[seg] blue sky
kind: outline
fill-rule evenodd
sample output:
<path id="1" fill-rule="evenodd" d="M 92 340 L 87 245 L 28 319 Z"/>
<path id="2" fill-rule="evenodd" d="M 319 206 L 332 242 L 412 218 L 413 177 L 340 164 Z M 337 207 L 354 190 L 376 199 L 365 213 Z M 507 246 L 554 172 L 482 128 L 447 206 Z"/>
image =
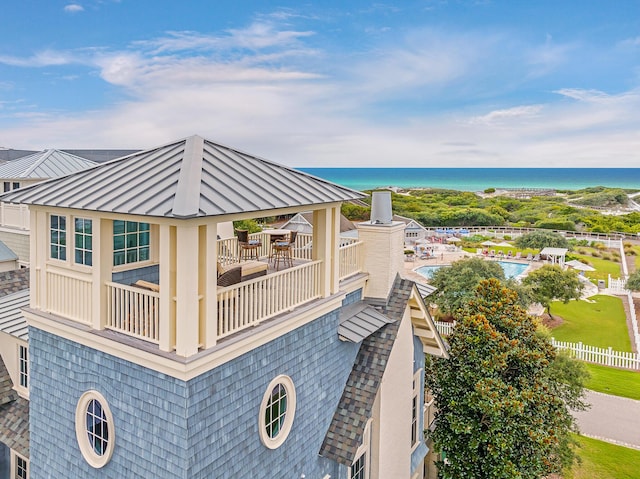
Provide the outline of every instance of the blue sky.
<path id="1" fill-rule="evenodd" d="M 640 167 L 640 0 L 541 0 L 410 0 L 399 2 L 315 1 L 83 0 L 74 3 L 54 0 L 3 1 L 0 49 L 0 147 L 27 149 L 62 148 L 147 148 L 195 134 L 292 166 L 433 167 Z"/>

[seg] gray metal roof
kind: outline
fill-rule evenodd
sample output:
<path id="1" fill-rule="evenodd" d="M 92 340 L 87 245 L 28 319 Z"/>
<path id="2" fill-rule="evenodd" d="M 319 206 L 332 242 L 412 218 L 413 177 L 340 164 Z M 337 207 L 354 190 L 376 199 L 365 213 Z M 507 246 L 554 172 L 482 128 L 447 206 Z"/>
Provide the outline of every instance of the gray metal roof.
<path id="1" fill-rule="evenodd" d="M 428 296 L 432 294 L 436 291 L 437 291 L 437 288 L 431 285 L 422 283 L 416 282 L 416 286 L 420 294 L 423 298 Z"/>
<path id="2" fill-rule="evenodd" d="M 354 303 L 343 308 L 340 313 L 340 322 L 338 332 L 340 339 L 356 343 L 361 341 L 385 325 L 393 321 L 371 306 L 364 303 Z"/>
<path id="3" fill-rule="evenodd" d="M 22 313 L 22 308 L 29 307 L 29 289 L 5 296 L 0 298 L 0 331 L 10 334 L 23 340 L 28 341 L 28 333 L 27 322 Z"/>
<path id="4" fill-rule="evenodd" d="M 318 204 L 362 198 L 363 194 L 316 177 L 210 141 L 198 136 L 193 136 L 157 148 L 133 154 L 92 168 L 11 192 L 0 197 L 2 201 L 139 215 L 182 218 L 212 216 Z"/>
<path id="5" fill-rule="evenodd" d="M 17 179 L 21 178 L 38 179 L 44 179 L 60 177 L 74 172 L 95 166 L 97 163 L 60 150 L 50 149 L 45 151 L 32 154 L 9 162 L 0 166 L 0 178 L 7 179 Z"/>
<path id="6" fill-rule="evenodd" d="M 4 242 L 0 241 L 0 262 L 10 261 L 15 260 L 13 261 L 18 260 L 18 255 L 5 244 Z"/>

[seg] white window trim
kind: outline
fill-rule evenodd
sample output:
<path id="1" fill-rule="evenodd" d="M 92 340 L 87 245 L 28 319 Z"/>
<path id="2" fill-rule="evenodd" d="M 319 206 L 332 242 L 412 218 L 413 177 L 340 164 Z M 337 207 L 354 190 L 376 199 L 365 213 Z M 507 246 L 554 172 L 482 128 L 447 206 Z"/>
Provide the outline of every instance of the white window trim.
<path id="1" fill-rule="evenodd" d="M 258 427 L 261 441 L 268 449 L 275 449 L 281 446 L 287 438 L 292 428 L 296 409 L 296 392 L 293 382 L 289 376 L 283 375 L 279 375 L 272 380 L 267 387 L 263 396 L 260 407 L 258 420 L 259 422 Z M 283 385 L 287 393 L 287 408 L 284 423 L 276 437 L 271 438 L 267 432 L 265 421 L 266 409 L 273 390 L 279 384 Z"/>
<path id="2" fill-rule="evenodd" d="M 115 443 L 115 428 L 112 414 L 108 403 L 102 394 L 94 390 L 89 390 L 82 394 L 78 402 L 76 409 L 75 421 L 76 437 L 82 454 L 87 463 L 96 469 L 101 468 L 108 463 L 112 456 Z M 86 419 L 87 407 L 92 400 L 97 400 L 100 404 L 105 415 L 108 427 L 108 438 L 106 452 L 102 455 L 96 454 L 87 437 L 86 424 Z"/>
<path id="3" fill-rule="evenodd" d="M 15 388 L 20 394 L 26 396 L 28 399 L 28 388 L 30 380 L 29 376 L 30 368 L 28 361 L 29 358 L 28 343 L 24 342 L 19 342 L 17 345 L 17 349 L 16 353 L 17 357 L 17 374 L 18 380 L 16 383 Z M 26 352 L 27 366 L 26 381 L 27 379 L 27 387 L 22 386 L 21 359 L 21 348 L 24 348 Z"/>
<path id="4" fill-rule="evenodd" d="M 70 264 L 70 251 L 72 251 L 69 244 L 69 216 L 61 213 L 49 213 L 47 216 L 47 241 L 48 249 L 46 257 L 47 261 L 51 261 L 54 264 Z M 65 251 L 65 259 L 54 258 L 51 254 L 51 248 L 53 245 L 51 237 L 52 230 L 51 219 L 54 216 L 65 219 L 65 230 L 64 228 L 66 244 L 64 245 Z M 59 242 L 56 246 L 60 247 Z M 57 231 L 63 231 L 58 228 Z"/>
<path id="5" fill-rule="evenodd" d="M 356 451 L 354 455 L 354 463 L 364 454 L 366 454 L 365 459 L 365 479 L 370 479 L 370 470 L 371 458 L 370 449 L 371 435 L 371 431 L 372 417 L 367 422 L 364 429 L 363 434 L 363 439 L 362 443 Z M 351 466 L 349 466 L 348 473 L 348 479 L 352 479 L 351 472 Z"/>
<path id="6" fill-rule="evenodd" d="M 415 443 L 411 444 L 411 453 L 418 447 L 421 442 L 422 437 L 420 427 L 420 420 L 421 412 L 424 408 L 424 401 L 420 399 L 424 397 L 424 395 L 421 391 L 423 369 L 421 368 L 414 373 L 413 382 L 412 407 L 414 399 L 416 402 L 416 408 L 415 439 L 416 437 Z M 413 416 L 412 418 L 412 428 L 413 426 Z"/>
<path id="7" fill-rule="evenodd" d="M 12 449 L 11 452 L 11 465 L 10 470 L 11 468 L 10 475 L 11 479 L 18 478 L 17 474 L 18 458 L 26 462 L 26 474 L 27 472 L 26 478 L 28 479 L 30 476 L 30 470 L 29 472 L 30 466 L 29 459 L 19 454 Z"/>
<path id="8" fill-rule="evenodd" d="M 78 216 L 72 216 L 71 218 L 73 234 L 73 251 L 72 249 L 73 254 L 71 260 L 74 265 L 82 268 L 86 268 L 91 269 L 93 266 L 93 262 L 95 259 L 95 252 L 93 248 L 94 236 L 94 219 L 90 217 Z M 88 236 L 92 238 L 92 249 L 79 248 L 79 250 L 86 252 L 91 252 L 92 256 L 92 264 L 88 265 L 85 263 L 76 262 L 76 252 L 78 249 L 76 246 L 76 235 L 79 234 L 84 237 Z M 89 234 L 76 230 L 76 220 L 78 219 L 91 222 L 92 232 Z"/>

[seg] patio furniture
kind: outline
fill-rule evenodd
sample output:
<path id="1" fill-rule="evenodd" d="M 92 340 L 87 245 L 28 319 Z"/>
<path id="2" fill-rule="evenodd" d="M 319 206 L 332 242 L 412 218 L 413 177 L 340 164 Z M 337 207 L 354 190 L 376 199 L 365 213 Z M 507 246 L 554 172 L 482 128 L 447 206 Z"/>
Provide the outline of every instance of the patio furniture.
<path id="1" fill-rule="evenodd" d="M 258 251 L 262 244 L 261 240 L 249 239 L 248 230 L 235 229 L 238 239 L 238 243 L 241 249 L 240 254 L 240 260 L 247 259 L 247 253 L 249 259 L 255 256 L 255 259 L 258 260 Z"/>
<path id="2" fill-rule="evenodd" d="M 293 267 L 293 258 L 292 254 L 293 246 L 297 236 L 297 231 L 291 231 L 289 237 L 288 241 L 275 241 L 273 245 L 273 256 L 274 266 L 276 270 L 279 270 L 279 266 L 281 261 L 284 266 Z"/>
<path id="3" fill-rule="evenodd" d="M 267 274 L 268 266 L 266 262 L 251 260 L 248 261 L 242 261 L 238 263 L 234 263 L 223 266 L 219 261 L 217 264 L 218 279 L 227 273 L 237 268 L 241 270 L 240 278 L 237 282 L 250 280 Z M 222 285 L 218 283 L 218 285 Z"/>

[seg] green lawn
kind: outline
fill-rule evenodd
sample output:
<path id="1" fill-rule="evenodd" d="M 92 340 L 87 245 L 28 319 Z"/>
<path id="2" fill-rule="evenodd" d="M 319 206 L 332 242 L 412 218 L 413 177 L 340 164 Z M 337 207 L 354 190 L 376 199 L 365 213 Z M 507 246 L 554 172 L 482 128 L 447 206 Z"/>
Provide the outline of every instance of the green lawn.
<path id="1" fill-rule="evenodd" d="M 631 351 L 631 345 L 626 323 L 626 317 L 621 299 L 613 296 L 595 295 L 588 300 L 572 301 L 566 304 L 554 301 L 551 306 L 551 315 L 563 317 L 563 323 L 551 331 L 552 336 L 559 341 L 580 342 L 589 345 L 605 348 L 610 347 L 618 351 Z"/>
<path id="2" fill-rule="evenodd" d="M 597 270 L 593 272 L 587 272 L 584 274 L 596 284 L 598 279 L 608 280 L 608 276 L 610 273 L 613 278 L 617 278 L 621 277 L 621 268 L 619 262 L 597 258 L 587 255 L 583 255 L 575 253 L 571 253 L 571 256 L 589 264 Z"/>
<path id="3" fill-rule="evenodd" d="M 576 437 L 580 446 L 577 452 L 581 459 L 580 463 L 573 466 L 570 471 L 563 471 L 562 479 L 640 479 L 640 451 L 581 436 Z"/>
<path id="4" fill-rule="evenodd" d="M 623 370 L 610 367 L 584 363 L 591 376 L 585 385 L 586 388 L 595 391 L 637 400 L 640 400 L 640 371 L 635 371 Z"/>

